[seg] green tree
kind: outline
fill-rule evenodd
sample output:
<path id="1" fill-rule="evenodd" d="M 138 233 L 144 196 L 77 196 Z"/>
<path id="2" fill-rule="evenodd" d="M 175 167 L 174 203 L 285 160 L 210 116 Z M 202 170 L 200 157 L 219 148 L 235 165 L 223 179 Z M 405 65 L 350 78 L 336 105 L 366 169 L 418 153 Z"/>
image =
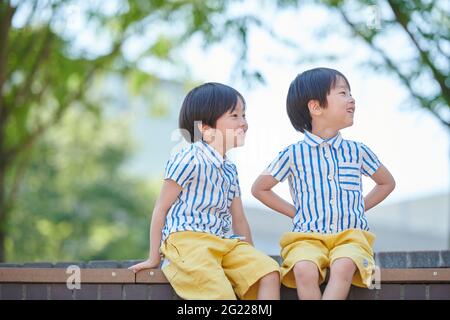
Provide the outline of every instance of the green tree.
<path id="1" fill-rule="evenodd" d="M 8 225 L 9 231 L 6 240 L 6 252 L 9 260 L 16 261 L 50 260 L 59 261 L 136 258 L 145 256 L 148 250 L 148 228 L 140 228 L 149 223 L 149 218 L 155 198 L 155 188 L 139 179 L 128 177 L 123 167 L 129 155 L 133 153 L 129 137 L 125 134 L 128 128 L 123 118 L 113 120 L 103 119 L 99 120 L 80 111 L 74 109 L 67 112 L 59 124 L 53 127 L 38 141 L 30 154 L 28 169 L 24 175 Z"/>

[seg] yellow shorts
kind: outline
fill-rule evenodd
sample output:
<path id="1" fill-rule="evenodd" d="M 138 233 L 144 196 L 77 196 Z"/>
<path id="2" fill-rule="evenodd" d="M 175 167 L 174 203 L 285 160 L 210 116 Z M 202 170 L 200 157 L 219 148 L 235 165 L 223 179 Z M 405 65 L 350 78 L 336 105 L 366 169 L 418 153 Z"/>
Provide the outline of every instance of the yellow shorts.
<path id="1" fill-rule="evenodd" d="M 346 257 L 351 259 L 356 265 L 358 270 L 355 274 L 352 280 L 352 284 L 361 287 L 369 287 L 372 283 L 372 279 L 375 265 L 373 257 L 373 253 L 372 246 L 376 236 L 370 232 L 358 229 L 349 229 L 336 234 L 305 233 L 295 232 L 284 233 L 280 241 L 280 245 L 282 249 L 281 254 L 283 261 L 281 268 L 281 280 L 284 285 L 291 288 L 296 288 L 295 278 L 292 269 L 297 262 L 306 260 L 314 262 L 319 269 L 320 283 L 324 281 L 326 277 L 327 269 L 336 259 Z"/>
<path id="2" fill-rule="evenodd" d="M 226 239 L 207 233 L 187 231 L 171 233 L 161 246 L 161 251 L 169 263 L 161 269 L 176 292 L 181 298 L 191 300 L 236 300 L 236 295 L 241 299 L 256 299 L 258 290 L 258 282 L 260 278 L 274 271 L 279 272 L 279 266 L 277 262 L 265 254 L 259 251 L 246 242 L 238 239 Z"/>

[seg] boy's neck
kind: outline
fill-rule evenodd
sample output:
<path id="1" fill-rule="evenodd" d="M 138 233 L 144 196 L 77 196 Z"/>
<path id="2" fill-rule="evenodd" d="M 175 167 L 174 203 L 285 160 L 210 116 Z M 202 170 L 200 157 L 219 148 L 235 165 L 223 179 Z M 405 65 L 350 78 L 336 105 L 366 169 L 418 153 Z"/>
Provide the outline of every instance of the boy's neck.
<path id="1" fill-rule="evenodd" d="M 313 126 L 311 133 L 325 140 L 328 139 L 329 139 L 337 135 L 339 131 L 338 129 L 328 127 L 324 126 L 325 127 L 317 126 Z"/>
<path id="2" fill-rule="evenodd" d="M 213 148 L 224 158 L 225 157 L 225 153 L 229 150 L 226 150 L 226 149 L 222 142 L 216 142 L 215 140 L 211 142 L 207 142 L 209 146 L 210 145 Z"/>

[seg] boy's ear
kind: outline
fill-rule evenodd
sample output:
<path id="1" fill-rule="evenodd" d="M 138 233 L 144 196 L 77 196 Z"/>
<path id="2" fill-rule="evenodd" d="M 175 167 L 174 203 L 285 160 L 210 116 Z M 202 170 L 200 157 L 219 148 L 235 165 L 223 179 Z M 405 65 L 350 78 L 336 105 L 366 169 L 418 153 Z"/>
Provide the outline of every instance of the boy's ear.
<path id="1" fill-rule="evenodd" d="M 201 123 L 203 122 L 201 121 L 196 121 L 195 124 L 200 132 L 203 134 L 209 130 L 212 129 L 209 125 Z"/>
<path id="2" fill-rule="evenodd" d="M 196 121 L 195 124 L 201 135 L 203 140 L 207 142 L 208 142 L 213 138 L 214 134 L 214 130 L 212 130 L 213 128 L 206 124 L 204 124 L 200 121 Z"/>
<path id="3" fill-rule="evenodd" d="M 194 124 L 197 128 L 198 132 L 199 131 L 202 135 L 204 130 L 203 128 L 204 126 L 202 122 L 202 121 L 195 121 Z"/>
<path id="4" fill-rule="evenodd" d="M 310 100 L 308 103 L 308 108 L 311 115 L 316 115 L 316 116 L 321 114 L 322 113 L 322 109 L 318 100 Z"/>

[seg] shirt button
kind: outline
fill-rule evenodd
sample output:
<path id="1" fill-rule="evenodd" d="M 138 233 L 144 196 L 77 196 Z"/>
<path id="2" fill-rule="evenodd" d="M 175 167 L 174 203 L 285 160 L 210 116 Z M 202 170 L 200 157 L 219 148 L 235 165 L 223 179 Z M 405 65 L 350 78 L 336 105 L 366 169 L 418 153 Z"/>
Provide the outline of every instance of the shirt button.
<path id="1" fill-rule="evenodd" d="M 331 175 L 329 175 L 328 178 L 330 181 L 333 180 L 333 176 Z"/>
<path id="2" fill-rule="evenodd" d="M 330 227 L 331 230 L 334 230 L 334 224 L 331 224 Z"/>
<path id="3" fill-rule="evenodd" d="M 329 158 L 329 156 L 326 152 L 324 156 L 326 157 L 324 158 Z"/>
<path id="4" fill-rule="evenodd" d="M 333 205 L 334 204 L 334 200 L 333 197 L 330 201 L 330 204 Z"/>

